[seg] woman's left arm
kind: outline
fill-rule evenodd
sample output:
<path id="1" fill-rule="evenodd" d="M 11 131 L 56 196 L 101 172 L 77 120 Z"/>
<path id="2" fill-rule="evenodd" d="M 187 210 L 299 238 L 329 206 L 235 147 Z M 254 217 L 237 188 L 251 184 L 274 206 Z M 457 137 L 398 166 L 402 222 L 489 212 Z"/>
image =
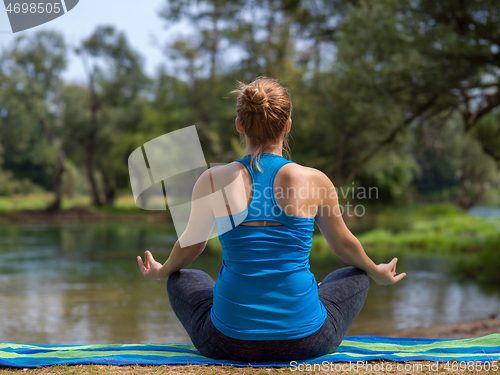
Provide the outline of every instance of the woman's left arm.
<path id="1" fill-rule="evenodd" d="M 181 236 L 176 242 L 167 260 L 163 265 L 155 260 L 151 252 L 146 251 L 144 264 L 140 256 L 136 257 L 143 276 L 147 279 L 167 279 L 170 275 L 191 264 L 204 250 L 213 228 L 215 221 L 212 205 L 213 200 L 209 170 L 207 170 L 198 179 L 193 189 L 190 214 L 186 229 Z"/>

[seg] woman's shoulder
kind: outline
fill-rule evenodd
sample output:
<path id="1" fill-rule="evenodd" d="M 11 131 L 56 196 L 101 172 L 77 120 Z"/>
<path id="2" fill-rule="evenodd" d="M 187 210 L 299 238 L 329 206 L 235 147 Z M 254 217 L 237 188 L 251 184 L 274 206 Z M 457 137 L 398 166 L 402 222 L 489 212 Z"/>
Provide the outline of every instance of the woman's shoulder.
<path id="1" fill-rule="evenodd" d="M 322 205 L 322 201 L 328 195 L 334 192 L 334 188 L 329 178 L 322 171 L 315 168 L 293 163 L 288 163 L 277 173 L 274 185 L 275 191 L 280 191 L 278 204 L 285 205 L 285 207 L 292 206 L 286 213 L 296 216 L 303 216 L 304 214 L 299 207 L 307 207 L 307 217 L 315 217 L 318 207 Z M 300 205 L 295 205 L 298 201 Z"/>
<path id="2" fill-rule="evenodd" d="M 282 167 L 279 173 L 280 177 L 287 182 L 292 183 L 298 181 L 314 183 L 318 186 L 326 186 L 330 180 L 326 174 L 320 170 L 312 167 L 305 166 L 295 162 L 291 163 L 288 163 Z"/>
<path id="3" fill-rule="evenodd" d="M 220 164 L 210 165 L 210 168 L 206 170 L 202 173 L 198 179 L 198 183 L 203 186 L 210 186 L 211 189 L 215 190 L 219 190 L 233 183 L 243 177 L 241 172 L 246 168 L 240 163 L 235 161 L 230 163 L 224 164 Z"/>
<path id="4" fill-rule="evenodd" d="M 202 190 L 208 190 L 208 187 L 218 190 L 232 184 L 238 184 L 243 181 L 248 182 L 251 178 L 246 167 L 239 162 L 235 161 L 230 163 L 217 165 L 212 166 L 201 175 L 198 182 L 206 188 Z M 333 186 L 331 181 L 325 173 L 318 169 L 299 164 L 300 163 L 292 162 L 282 166 L 276 176 L 276 180 L 281 184 L 292 186 L 297 186 L 305 184 L 318 187 L 328 187 Z"/>

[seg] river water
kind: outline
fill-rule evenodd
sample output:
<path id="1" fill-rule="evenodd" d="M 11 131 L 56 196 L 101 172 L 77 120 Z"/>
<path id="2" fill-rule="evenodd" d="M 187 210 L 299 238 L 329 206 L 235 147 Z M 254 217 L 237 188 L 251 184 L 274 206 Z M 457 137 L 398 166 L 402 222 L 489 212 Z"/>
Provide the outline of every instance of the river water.
<path id="1" fill-rule="evenodd" d="M 174 228 L 165 224 L 61 224 L 39 225 L 0 225 L 0 341 L 46 344 L 81 344 L 131 342 L 147 343 L 188 342 L 189 338 L 170 308 L 164 282 L 144 280 L 137 266 L 136 257 L 148 248 L 161 263 L 166 259 L 176 238 Z M 496 290 L 484 290 L 473 283 L 461 283 L 446 275 L 447 259 L 428 256 L 407 256 L 395 254 L 399 257 L 398 272 L 407 272 L 407 277 L 393 286 L 379 286 L 371 282 L 370 290 L 365 306 L 349 330 L 347 335 L 384 335 L 392 330 L 486 318 L 493 314 L 500 316 L 500 292 Z M 208 248 L 191 266 L 208 272 L 215 280 L 221 263 L 220 254 Z M 318 281 L 340 265 L 333 254 L 325 259 L 311 261 L 311 269 Z"/>

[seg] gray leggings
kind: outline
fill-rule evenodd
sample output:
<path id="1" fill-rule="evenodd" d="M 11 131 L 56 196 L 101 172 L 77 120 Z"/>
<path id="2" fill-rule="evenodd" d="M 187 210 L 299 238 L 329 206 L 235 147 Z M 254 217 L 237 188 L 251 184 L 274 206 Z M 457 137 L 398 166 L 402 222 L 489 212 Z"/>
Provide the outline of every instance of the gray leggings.
<path id="1" fill-rule="evenodd" d="M 333 352 L 340 344 L 347 330 L 361 310 L 368 292 L 369 278 L 365 272 L 353 267 L 346 267 L 332 272 L 321 282 L 318 289 L 319 297 L 327 311 L 327 317 L 321 328 L 313 334 L 303 338 L 287 340 L 272 340 L 258 341 L 234 339 L 223 334 L 213 325 L 210 316 L 213 300 L 213 287 L 215 283 L 211 277 L 203 271 L 195 269 L 184 269 L 171 275 L 167 282 L 168 297 L 173 310 L 186 330 L 194 345 L 202 355 L 216 359 L 225 359 L 252 362 L 275 361 L 288 361 L 312 358 Z"/>

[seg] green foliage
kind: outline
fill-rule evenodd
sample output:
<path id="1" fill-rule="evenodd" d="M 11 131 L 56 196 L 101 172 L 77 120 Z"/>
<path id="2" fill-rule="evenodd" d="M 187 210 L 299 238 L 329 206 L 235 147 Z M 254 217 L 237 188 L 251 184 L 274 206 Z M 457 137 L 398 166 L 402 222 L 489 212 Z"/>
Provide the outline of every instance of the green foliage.
<path id="1" fill-rule="evenodd" d="M 30 180 L 26 178 L 20 180 L 14 178 L 14 174 L 10 171 L 5 171 L 0 168 L 0 196 L 8 196 L 16 194 L 27 194 L 44 191 L 41 187 L 35 184 Z"/>
<path id="2" fill-rule="evenodd" d="M 459 127 L 454 130 L 461 139 L 470 138 L 469 130 L 479 127 L 480 119 L 499 106 L 500 98 L 496 93 L 498 84 L 498 68 L 493 66 L 498 28 L 498 3 L 467 2 L 456 6 L 456 2 L 445 0 L 435 2 L 379 0 L 353 4 L 345 10 L 336 30 L 337 61 L 334 66 L 336 81 L 330 79 L 332 112 L 329 118 L 337 118 L 344 112 L 347 116 L 339 117 L 344 130 L 338 137 L 337 160 L 333 165 L 332 175 L 347 176 L 348 182 L 385 150 L 393 148 L 401 141 L 407 145 L 415 144 L 413 154 L 418 154 L 422 143 L 428 143 L 428 138 L 421 138 L 423 127 L 437 129 L 458 113 Z M 493 150 L 500 137 L 500 133 L 490 131 L 486 137 L 478 137 L 482 151 L 498 161 Z M 457 199 L 466 208 L 480 199 L 479 189 L 471 190 L 463 185 L 463 192 Z M 472 173 L 477 180 L 476 186 L 496 179 L 476 170 L 484 164 L 480 162 Z M 397 195 L 404 186 L 393 179 L 391 191 Z M 343 112 L 335 110 L 334 99 L 342 100 Z M 407 166 L 405 173 L 416 175 L 411 161 Z M 454 166 L 448 163 L 441 166 L 452 175 Z M 467 163 L 470 157 L 455 154 L 455 158 Z M 369 180 L 377 179 L 377 170 L 373 176 L 368 176 Z M 347 142 L 346 152 L 338 153 Z M 450 147 L 453 142 L 443 139 Z M 460 181 L 451 184 L 460 187 Z M 474 163 L 478 163 L 478 157 L 474 156 Z M 334 92 L 336 86 L 343 89 Z M 409 139 L 408 132 L 414 133 Z"/>
<path id="3" fill-rule="evenodd" d="M 438 254 L 463 254 L 478 253 L 490 241 L 498 238 L 500 220 L 491 221 L 470 215 L 447 204 L 441 205 L 430 205 L 386 208 L 379 211 L 375 216 L 370 218 L 371 227 L 373 228 L 357 236 L 367 252 L 371 254 L 383 253 L 418 252 Z M 313 249 L 321 251 L 328 247 L 326 243 L 320 236 L 314 239 Z"/>
<path id="4" fill-rule="evenodd" d="M 498 234 L 500 230 L 500 219 L 492 219 L 488 220 L 473 216 L 448 204 L 434 205 L 399 207 L 387 207 L 368 219 L 371 229 L 357 236 L 365 250 L 372 259 L 386 259 L 390 257 L 407 254 L 429 254 L 452 257 L 450 273 L 460 278 L 467 279 L 473 279 L 481 283 L 496 286 L 500 281 L 500 258 L 498 252 L 500 241 Z M 331 251 L 323 236 L 315 233 L 311 253 L 311 260 L 316 259 L 318 264 L 335 261 L 331 255 Z"/>
<path id="5" fill-rule="evenodd" d="M 20 37 L 0 55 L 0 145 L 3 150 L 3 169 L 12 173 L 10 180 L 28 180 L 60 195 L 77 191 L 90 193 L 94 205 L 112 205 L 119 192 L 130 192 L 127 157 L 136 147 L 160 135 L 195 124 L 208 162 L 229 162 L 246 152 L 234 128 L 236 96 L 229 95 L 238 80 L 248 82 L 260 75 L 273 76 L 288 88 L 293 98 L 292 157 L 299 163 L 323 170 L 338 187 L 377 187 L 378 196 L 373 205 L 433 201 L 453 201 L 462 207 L 478 204 L 496 204 L 500 198 L 498 176 L 500 136 L 498 36 L 500 29 L 498 1 L 456 3 L 452 0 L 381 0 L 354 2 L 339 0 L 306 2 L 282 0 L 249 1 L 233 0 L 167 0 L 158 15 L 172 26 L 187 20 L 192 27 L 170 39 L 164 49 L 169 61 L 152 77 L 147 77 L 143 70 L 144 60 L 130 45 L 123 33 L 110 26 L 98 26 L 75 50 L 84 63 L 87 81 L 84 85 L 66 83 L 60 78 L 66 67 L 67 49 L 63 36 L 55 32 L 41 32 Z"/>
<path id="6" fill-rule="evenodd" d="M 408 185 L 411 181 L 416 170 L 418 170 L 418 166 L 411 154 L 407 153 L 400 154 L 391 150 L 386 150 L 378 156 L 370 160 L 363 169 L 359 178 L 363 187 L 367 188 L 372 187 L 376 187 L 377 191 L 375 198 L 380 201 L 376 203 L 400 202 L 404 201 L 408 192 Z"/>
<path id="7" fill-rule="evenodd" d="M 63 84 L 60 76 L 66 67 L 66 44 L 61 34 L 49 31 L 42 31 L 30 37 L 23 35 L 16 38 L 10 49 L 6 49 L 0 57 L 0 106 L 3 113 L 0 117 L 0 142 L 3 149 L 4 168 L 12 171 L 15 180 L 22 181 L 29 180 L 48 189 L 57 189 L 57 170 L 64 162 L 64 152 L 59 146 L 59 139 L 61 128 L 57 106 Z M 32 190 L 24 181 L 22 191 Z"/>
<path id="8" fill-rule="evenodd" d="M 424 123 L 417 131 L 412 147 L 420 170 L 415 176 L 414 183 L 423 200 L 436 202 L 444 200 L 457 202 L 461 207 L 467 208 L 476 204 L 491 204 L 496 202 L 484 200 L 487 191 L 497 186 L 499 176 L 497 166 L 491 157 L 484 153 L 483 146 L 476 138 L 465 133 L 461 129 L 460 119 L 454 116 L 439 126 L 429 123 Z M 472 130 L 472 135 L 479 129 Z"/>
<path id="9" fill-rule="evenodd" d="M 480 143 L 483 147 L 484 152 L 491 157 L 496 160 L 500 160 L 500 113 L 496 112 L 489 115 L 486 115 L 479 121 L 477 126 L 471 132 L 472 136 L 476 138 Z"/>
<path id="10" fill-rule="evenodd" d="M 452 270 L 453 273 L 465 279 L 471 279 L 483 284 L 498 286 L 500 283 L 500 258 L 498 255 L 498 250 L 500 247 L 500 240 L 498 239 L 491 239 L 483 244 L 481 251 L 476 254 L 463 255 L 458 258 L 453 265 Z M 500 228 L 496 227 L 498 231 Z"/>

